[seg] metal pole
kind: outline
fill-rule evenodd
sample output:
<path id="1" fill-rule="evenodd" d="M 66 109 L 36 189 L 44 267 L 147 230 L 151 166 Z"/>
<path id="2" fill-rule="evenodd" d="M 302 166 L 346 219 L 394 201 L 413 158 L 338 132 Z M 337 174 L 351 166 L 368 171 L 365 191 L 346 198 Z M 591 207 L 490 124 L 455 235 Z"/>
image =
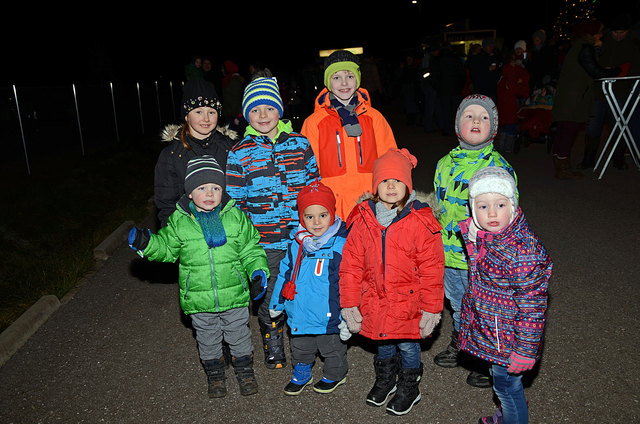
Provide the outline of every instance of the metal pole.
<path id="1" fill-rule="evenodd" d="M 140 91 L 140 87 L 139 83 L 136 83 L 137 89 L 138 99 L 140 116 L 141 126 L 141 130 L 144 135 L 144 128 L 143 115 L 141 99 Z"/>
<path id="2" fill-rule="evenodd" d="M 113 84 L 114 83 L 110 82 L 110 89 L 111 93 L 112 103 L 114 118 L 116 134 L 116 139 L 119 144 L 120 141 L 119 136 L 118 123 L 117 118 L 115 101 L 114 96 Z"/>
<path id="3" fill-rule="evenodd" d="M 84 149 L 83 138 L 82 134 L 81 125 L 78 106 L 76 89 L 75 84 L 72 84 L 72 86 L 74 97 L 74 101 L 75 105 L 78 124 L 80 139 L 81 149 L 83 158 L 85 154 Z"/>
<path id="4" fill-rule="evenodd" d="M 158 87 L 158 83 L 159 82 L 155 81 L 156 93 L 156 97 L 157 101 L 158 113 L 160 127 L 162 124 L 162 119 L 160 105 L 159 91 Z"/>
<path id="5" fill-rule="evenodd" d="M 174 98 L 173 85 L 172 81 L 170 81 L 169 84 L 170 84 L 171 102 L 172 106 L 173 116 L 174 122 L 176 119 L 176 111 Z"/>
<path id="6" fill-rule="evenodd" d="M 19 123 L 20 127 L 21 135 L 23 143 L 23 148 L 26 162 L 27 170 L 27 171 L 30 176 L 30 168 L 25 139 L 23 127 L 20 110 L 17 94 L 16 87 L 17 86 L 13 85 L 14 96 L 15 100 L 18 118 Z"/>

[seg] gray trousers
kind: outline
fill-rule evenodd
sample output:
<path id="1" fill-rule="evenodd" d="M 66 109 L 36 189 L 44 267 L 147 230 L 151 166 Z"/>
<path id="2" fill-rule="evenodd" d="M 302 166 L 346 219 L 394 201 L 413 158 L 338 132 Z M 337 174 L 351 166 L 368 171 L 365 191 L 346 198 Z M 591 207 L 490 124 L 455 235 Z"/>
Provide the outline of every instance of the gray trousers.
<path id="1" fill-rule="evenodd" d="M 270 272 L 270 276 L 267 285 L 267 289 L 264 297 L 256 302 L 260 302 L 258 308 L 257 317 L 258 315 L 258 320 L 264 324 L 270 324 L 272 320 L 269 314 L 269 304 L 280 269 L 280 263 L 286 254 L 286 250 L 269 249 L 265 249 L 265 254 L 266 252 Z"/>
<path id="2" fill-rule="evenodd" d="M 192 321 L 192 325 L 195 331 L 199 354 L 201 360 L 210 360 L 219 359 L 223 356 L 222 345 L 223 339 L 229 345 L 231 356 L 238 358 L 249 355 L 253 352 L 253 347 L 251 339 L 251 332 L 249 326 L 249 308 L 235 308 L 219 313 L 213 313 L 203 312 L 190 315 Z"/>
<path id="3" fill-rule="evenodd" d="M 328 335 L 311 335 L 291 336 L 290 341 L 292 362 L 294 366 L 299 363 L 309 364 L 313 364 L 315 360 L 318 351 L 324 360 L 323 372 L 323 376 L 330 380 L 339 381 L 343 379 L 346 375 L 348 370 L 348 363 L 346 355 L 347 351 L 347 345 L 340 338 L 338 334 L 332 334 Z"/>

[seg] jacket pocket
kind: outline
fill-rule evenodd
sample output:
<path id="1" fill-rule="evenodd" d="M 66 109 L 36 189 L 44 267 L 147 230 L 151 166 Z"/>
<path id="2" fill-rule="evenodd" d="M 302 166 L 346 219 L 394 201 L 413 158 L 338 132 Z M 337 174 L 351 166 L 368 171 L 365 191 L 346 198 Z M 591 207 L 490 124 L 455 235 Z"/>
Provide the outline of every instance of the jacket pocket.
<path id="1" fill-rule="evenodd" d="M 186 300 L 189 292 L 189 288 L 190 280 L 191 273 L 189 273 L 186 278 L 185 281 L 185 285 L 183 298 Z"/>
<path id="2" fill-rule="evenodd" d="M 420 316 L 419 295 L 418 290 L 410 286 L 408 287 L 398 287 L 389 292 L 389 315 L 396 318 L 409 320 L 418 318 Z"/>

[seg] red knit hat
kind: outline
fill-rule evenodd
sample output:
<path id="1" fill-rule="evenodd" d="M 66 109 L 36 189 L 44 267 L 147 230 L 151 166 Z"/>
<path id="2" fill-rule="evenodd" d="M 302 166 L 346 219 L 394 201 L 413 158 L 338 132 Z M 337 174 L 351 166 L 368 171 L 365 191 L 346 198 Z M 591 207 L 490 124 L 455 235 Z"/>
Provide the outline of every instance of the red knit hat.
<path id="1" fill-rule="evenodd" d="M 297 204 L 300 223 L 304 226 L 303 216 L 304 210 L 311 205 L 320 205 L 326 208 L 331 215 L 331 223 L 333 224 L 335 218 L 336 200 L 332 190 L 321 182 L 316 180 L 303 188 L 298 194 L 297 199 Z"/>
<path id="2" fill-rule="evenodd" d="M 409 193 L 412 193 L 412 183 L 411 170 L 417 166 L 417 159 L 405 148 L 400 149 L 394 148 L 390 148 L 386 153 L 374 161 L 373 168 L 373 191 L 376 195 L 378 185 L 383 181 L 387 179 L 395 179 L 404 183 L 407 187 Z"/>

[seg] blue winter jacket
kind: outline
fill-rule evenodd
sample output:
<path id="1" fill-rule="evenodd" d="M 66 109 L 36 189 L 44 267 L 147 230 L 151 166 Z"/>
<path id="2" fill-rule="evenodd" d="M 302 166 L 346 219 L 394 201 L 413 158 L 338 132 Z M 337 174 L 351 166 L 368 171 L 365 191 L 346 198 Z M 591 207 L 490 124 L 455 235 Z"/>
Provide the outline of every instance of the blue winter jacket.
<path id="1" fill-rule="evenodd" d="M 292 132 L 291 124 L 287 121 L 280 121 L 278 127 L 280 131 L 274 142 L 268 137 L 259 135 L 249 126 L 244 139 L 236 144 L 228 154 L 226 176 L 226 191 L 236 202 L 236 206 L 246 213 L 261 235 L 260 244 L 266 249 L 286 250 L 290 232 L 297 227 L 299 220 L 296 203 L 298 191 L 320 177 L 315 156 L 307 138 L 300 134 Z"/>
<path id="2" fill-rule="evenodd" d="M 342 257 L 342 251 L 348 231 L 343 221 L 337 232 L 325 245 L 315 252 L 307 252 L 303 249 L 297 276 L 295 280 L 296 292 L 294 300 L 285 300 L 281 293 L 283 286 L 291 279 L 299 250 L 304 248 L 294 236 L 289 244 L 287 254 L 280 264 L 280 270 L 269 305 L 269 309 L 284 310 L 287 316 L 287 323 L 293 335 L 326 334 L 339 334 L 340 314 L 339 281 L 339 269 Z"/>

